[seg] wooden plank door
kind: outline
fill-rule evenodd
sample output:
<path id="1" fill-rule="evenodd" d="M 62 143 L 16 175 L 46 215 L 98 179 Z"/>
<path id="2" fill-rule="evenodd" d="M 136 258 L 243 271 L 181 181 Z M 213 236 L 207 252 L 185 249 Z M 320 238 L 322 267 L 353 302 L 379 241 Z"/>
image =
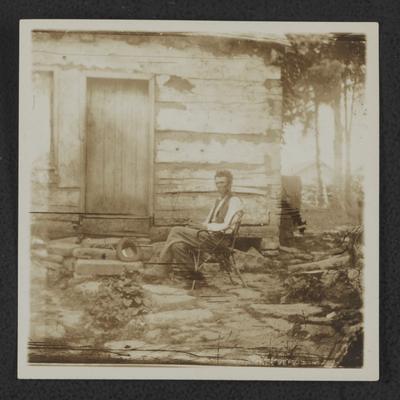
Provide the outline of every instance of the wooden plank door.
<path id="1" fill-rule="evenodd" d="M 86 213 L 115 214 L 127 214 L 141 216 L 148 216 L 150 176 L 149 155 L 150 146 L 149 139 L 149 94 L 148 81 L 142 80 L 99 78 L 88 78 L 87 85 L 87 105 L 86 188 Z"/>

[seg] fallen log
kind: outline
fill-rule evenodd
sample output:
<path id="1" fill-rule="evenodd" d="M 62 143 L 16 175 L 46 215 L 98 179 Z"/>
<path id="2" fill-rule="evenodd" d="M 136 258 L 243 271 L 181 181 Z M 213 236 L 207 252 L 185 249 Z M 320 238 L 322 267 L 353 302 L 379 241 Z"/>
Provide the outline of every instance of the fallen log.
<path id="1" fill-rule="evenodd" d="M 348 263 L 350 258 L 348 254 L 345 255 L 332 257 L 326 259 L 307 263 L 292 265 L 288 266 L 288 272 L 293 273 L 297 272 L 310 271 L 323 270 L 340 268 L 344 266 Z"/>

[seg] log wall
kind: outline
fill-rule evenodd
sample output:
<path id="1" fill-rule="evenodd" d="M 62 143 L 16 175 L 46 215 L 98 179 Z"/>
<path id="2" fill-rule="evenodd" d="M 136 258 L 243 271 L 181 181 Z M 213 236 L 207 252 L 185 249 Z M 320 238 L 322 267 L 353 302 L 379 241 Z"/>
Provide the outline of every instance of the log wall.
<path id="1" fill-rule="evenodd" d="M 243 40 L 206 37 L 191 37 L 164 35 L 141 35 L 62 33 L 36 32 L 33 38 L 33 56 L 34 70 L 52 70 L 54 91 L 53 112 L 53 147 L 54 171 L 52 180 L 44 178 L 41 183 L 42 199 L 33 204 L 32 211 L 85 212 L 82 198 L 84 191 L 82 156 L 85 133 L 85 111 L 81 91 L 83 73 L 90 71 L 152 74 L 155 83 L 154 126 L 154 221 L 156 225 L 169 225 L 184 222 L 187 218 L 203 219 L 214 200 L 214 175 L 216 168 L 230 169 L 234 176 L 234 190 L 243 200 L 246 210 L 245 225 L 267 224 L 270 232 L 277 235 L 279 222 L 277 206 L 281 191 L 280 172 L 280 143 L 282 124 L 282 93 L 280 81 L 280 66 L 275 64 L 276 46 L 271 43 L 259 43 Z M 39 199 L 39 189 L 33 198 Z"/>

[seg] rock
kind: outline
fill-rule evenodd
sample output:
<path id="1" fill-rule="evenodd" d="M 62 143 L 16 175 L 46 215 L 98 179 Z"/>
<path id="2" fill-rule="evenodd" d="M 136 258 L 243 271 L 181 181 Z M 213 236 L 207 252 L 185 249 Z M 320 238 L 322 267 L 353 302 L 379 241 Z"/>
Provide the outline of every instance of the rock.
<path id="1" fill-rule="evenodd" d="M 72 256 L 73 250 L 80 246 L 77 244 L 66 241 L 58 240 L 52 240 L 51 242 L 47 244 L 47 249 L 49 254 L 55 254 L 60 255 L 65 257 L 69 257 Z"/>
<path id="2" fill-rule="evenodd" d="M 360 278 L 361 272 L 359 269 L 355 268 L 350 268 L 347 272 L 347 276 L 350 281 L 352 281 Z"/>
<path id="3" fill-rule="evenodd" d="M 79 284 L 75 286 L 75 290 L 79 291 L 80 292 L 85 295 L 95 295 L 98 291 L 101 284 L 101 282 L 91 281 L 89 282 L 84 282 Z"/>
<path id="4" fill-rule="evenodd" d="M 279 249 L 284 252 L 291 254 L 296 254 L 300 252 L 300 250 L 296 248 L 283 246 L 279 246 L 281 247 Z"/>
<path id="5" fill-rule="evenodd" d="M 38 237 L 34 236 L 31 239 L 31 248 L 34 249 L 41 248 L 45 246 L 46 244 L 46 242 L 42 239 Z"/>
<path id="6" fill-rule="evenodd" d="M 74 257 L 64 257 L 63 264 L 63 265 L 68 271 L 73 272 L 74 272 L 75 268 L 76 258 Z"/>
<path id="7" fill-rule="evenodd" d="M 263 251 L 268 250 L 278 250 L 280 246 L 279 247 L 279 242 L 273 239 L 262 239 L 261 248 Z"/>
<path id="8" fill-rule="evenodd" d="M 270 257 L 276 257 L 280 255 L 279 250 L 262 250 L 262 252 L 261 252 L 263 256 Z"/>
<path id="9" fill-rule="evenodd" d="M 271 316 L 278 318 L 286 318 L 296 316 L 300 316 L 305 317 L 317 314 L 323 311 L 321 307 L 320 307 L 305 303 L 296 303 L 294 304 L 253 304 L 249 306 L 250 312 L 254 312 L 258 315 Z"/>
<path id="10" fill-rule="evenodd" d="M 326 315 L 326 318 L 330 320 L 336 317 L 337 313 L 334 311 Z"/>
<path id="11" fill-rule="evenodd" d="M 196 302 L 196 298 L 192 296 L 188 295 L 186 290 L 180 289 L 175 288 L 162 285 L 152 285 L 146 284 L 142 286 L 146 293 L 149 297 L 152 304 L 152 308 L 156 307 L 161 309 L 165 309 L 169 308 L 186 306 L 192 304 Z"/>
<path id="12" fill-rule="evenodd" d="M 118 275 L 124 273 L 125 271 L 130 272 L 143 272 L 143 263 L 139 261 L 135 262 L 125 262 L 114 260 L 91 260 L 77 259 L 75 267 L 75 273 L 78 275 Z"/>
<path id="13" fill-rule="evenodd" d="M 38 250 L 33 250 L 32 253 L 32 257 L 40 260 L 47 261 L 54 263 L 62 263 L 64 258 L 63 256 L 56 254 L 48 254 L 47 250 L 45 249 L 42 249 Z"/>
<path id="14" fill-rule="evenodd" d="M 87 238 L 83 239 L 81 243 L 82 247 L 99 248 L 111 249 L 115 249 L 118 243 L 121 239 L 120 237 L 110 237 L 108 238 Z"/>
<path id="15" fill-rule="evenodd" d="M 283 261 L 287 262 L 293 259 L 295 257 L 291 254 L 287 253 L 281 253 L 279 254 L 279 258 L 282 262 Z"/>
<path id="16" fill-rule="evenodd" d="M 250 248 L 247 252 L 248 255 L 251 255 L 255 257 L 262 258 L 263 260 L 263 257 L 261 253 L 256 249 L 254 247 L 250 247 Z"/>
<path id="17" fill-rule="evenodd" d="M 30 271 L 32 280 L 33 279 L 42 279 L 46 278 L 47 274 L 47 270 L 38 262 L 32 261 L 31 265 L 31 269 Z"/>
<path id="18" fill-rule="evenodd" d="M 263 256 L 254 248 L 250 248 L 248 252 L 243 252 L 239 250 L 235 250 L 234 255 L 236 262 L 240 269 L 246 270 L 248 271 L 258 269 L 263 269 L 267 262 Z"/>
<path id="19" fill-rule="evenodd" d="M 31 251 L 31 255 L 34 259 L 35 258 L 43 259 L 48 256 L 48 251 L 44 248 L 40 248 L 42 249 L 35 249 Z"/>
<path id="20" fill-rule="evenodd" d="M 42 266 L 48 270 L 50 270 L 57 271 L 63 268 L 63 265 L 59 263 L 51 262 L 52 261 L 41 260 L 40 263 Z"/>
<path id="21" fill-rule="evenodd" d="M 111 249 L 97 248 L 85 247 L 87 248 L 78 248 L 74 249 L 72 253 L 73 257 L 75 257 L 81 259 L 109 259 L 116 260 L 117 256 L 116 251 Z"/>
<path id="22" fill-rule="evenodd" d="M 69 237 L 65 237 L 57 239 L 58 242 L 65 242 L 75 244 L 79 244 L 79 237 L 77 236 L 67 236 Z"/>
<path id="23" fill-rule="evenodd" d="M 191 309 L 189 310 L 171 311 L 167 311 L 148 314 L 144 318 L 146 324 L 154 326 L 179 326 L 179 324 L 183 324 L 187 325 L 191 324 L 195 324 L 206 321 L 212 320 L 214 318 L 214 314 L 211 311 L 203 309 Z"/>
<path id="24" fill-rule="evenodd" d="M 43 260 L 52 262 L 61 264 L 64 261 L 64 257 L 56 254 L 49 254 L 47 257 L 43 258 Z"/>

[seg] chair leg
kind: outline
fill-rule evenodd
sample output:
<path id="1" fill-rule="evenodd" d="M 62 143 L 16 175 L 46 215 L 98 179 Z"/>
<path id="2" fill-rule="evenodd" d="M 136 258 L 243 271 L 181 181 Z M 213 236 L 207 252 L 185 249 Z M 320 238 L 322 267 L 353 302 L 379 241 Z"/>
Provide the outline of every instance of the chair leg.
<path id="1" fill-rule="evenodd" d="M 235 260 L 233 253 L 230 256 L 230 257 L 232 261 L 232 265 L 241 282 L 242 282 L 243 287 L 247 287 L 247 285 L 244 280 L 238 267 Z"/>
<path id="2" fill-rule="evenodd" d="M 234 285 L 238 284 L 233 280 L 230 269 L 230 265 L 229 261 L 225 260 L 220 260 L 220 264 L 222 264 L 224 271 L 228 274 L 230 281 L 233 285 Z"/>
<path id="3" fill-rule="evenodd" d="M 197 251 L 197 255 L 195 252 L 193 253 L 194 267 L 195 274 L 199 271 L 200 265 L 200 251 L 201 250 Z M 195 288 L 196 282 L 196 279 L 193 279 L 191 290 L 192 292 Z"/>

